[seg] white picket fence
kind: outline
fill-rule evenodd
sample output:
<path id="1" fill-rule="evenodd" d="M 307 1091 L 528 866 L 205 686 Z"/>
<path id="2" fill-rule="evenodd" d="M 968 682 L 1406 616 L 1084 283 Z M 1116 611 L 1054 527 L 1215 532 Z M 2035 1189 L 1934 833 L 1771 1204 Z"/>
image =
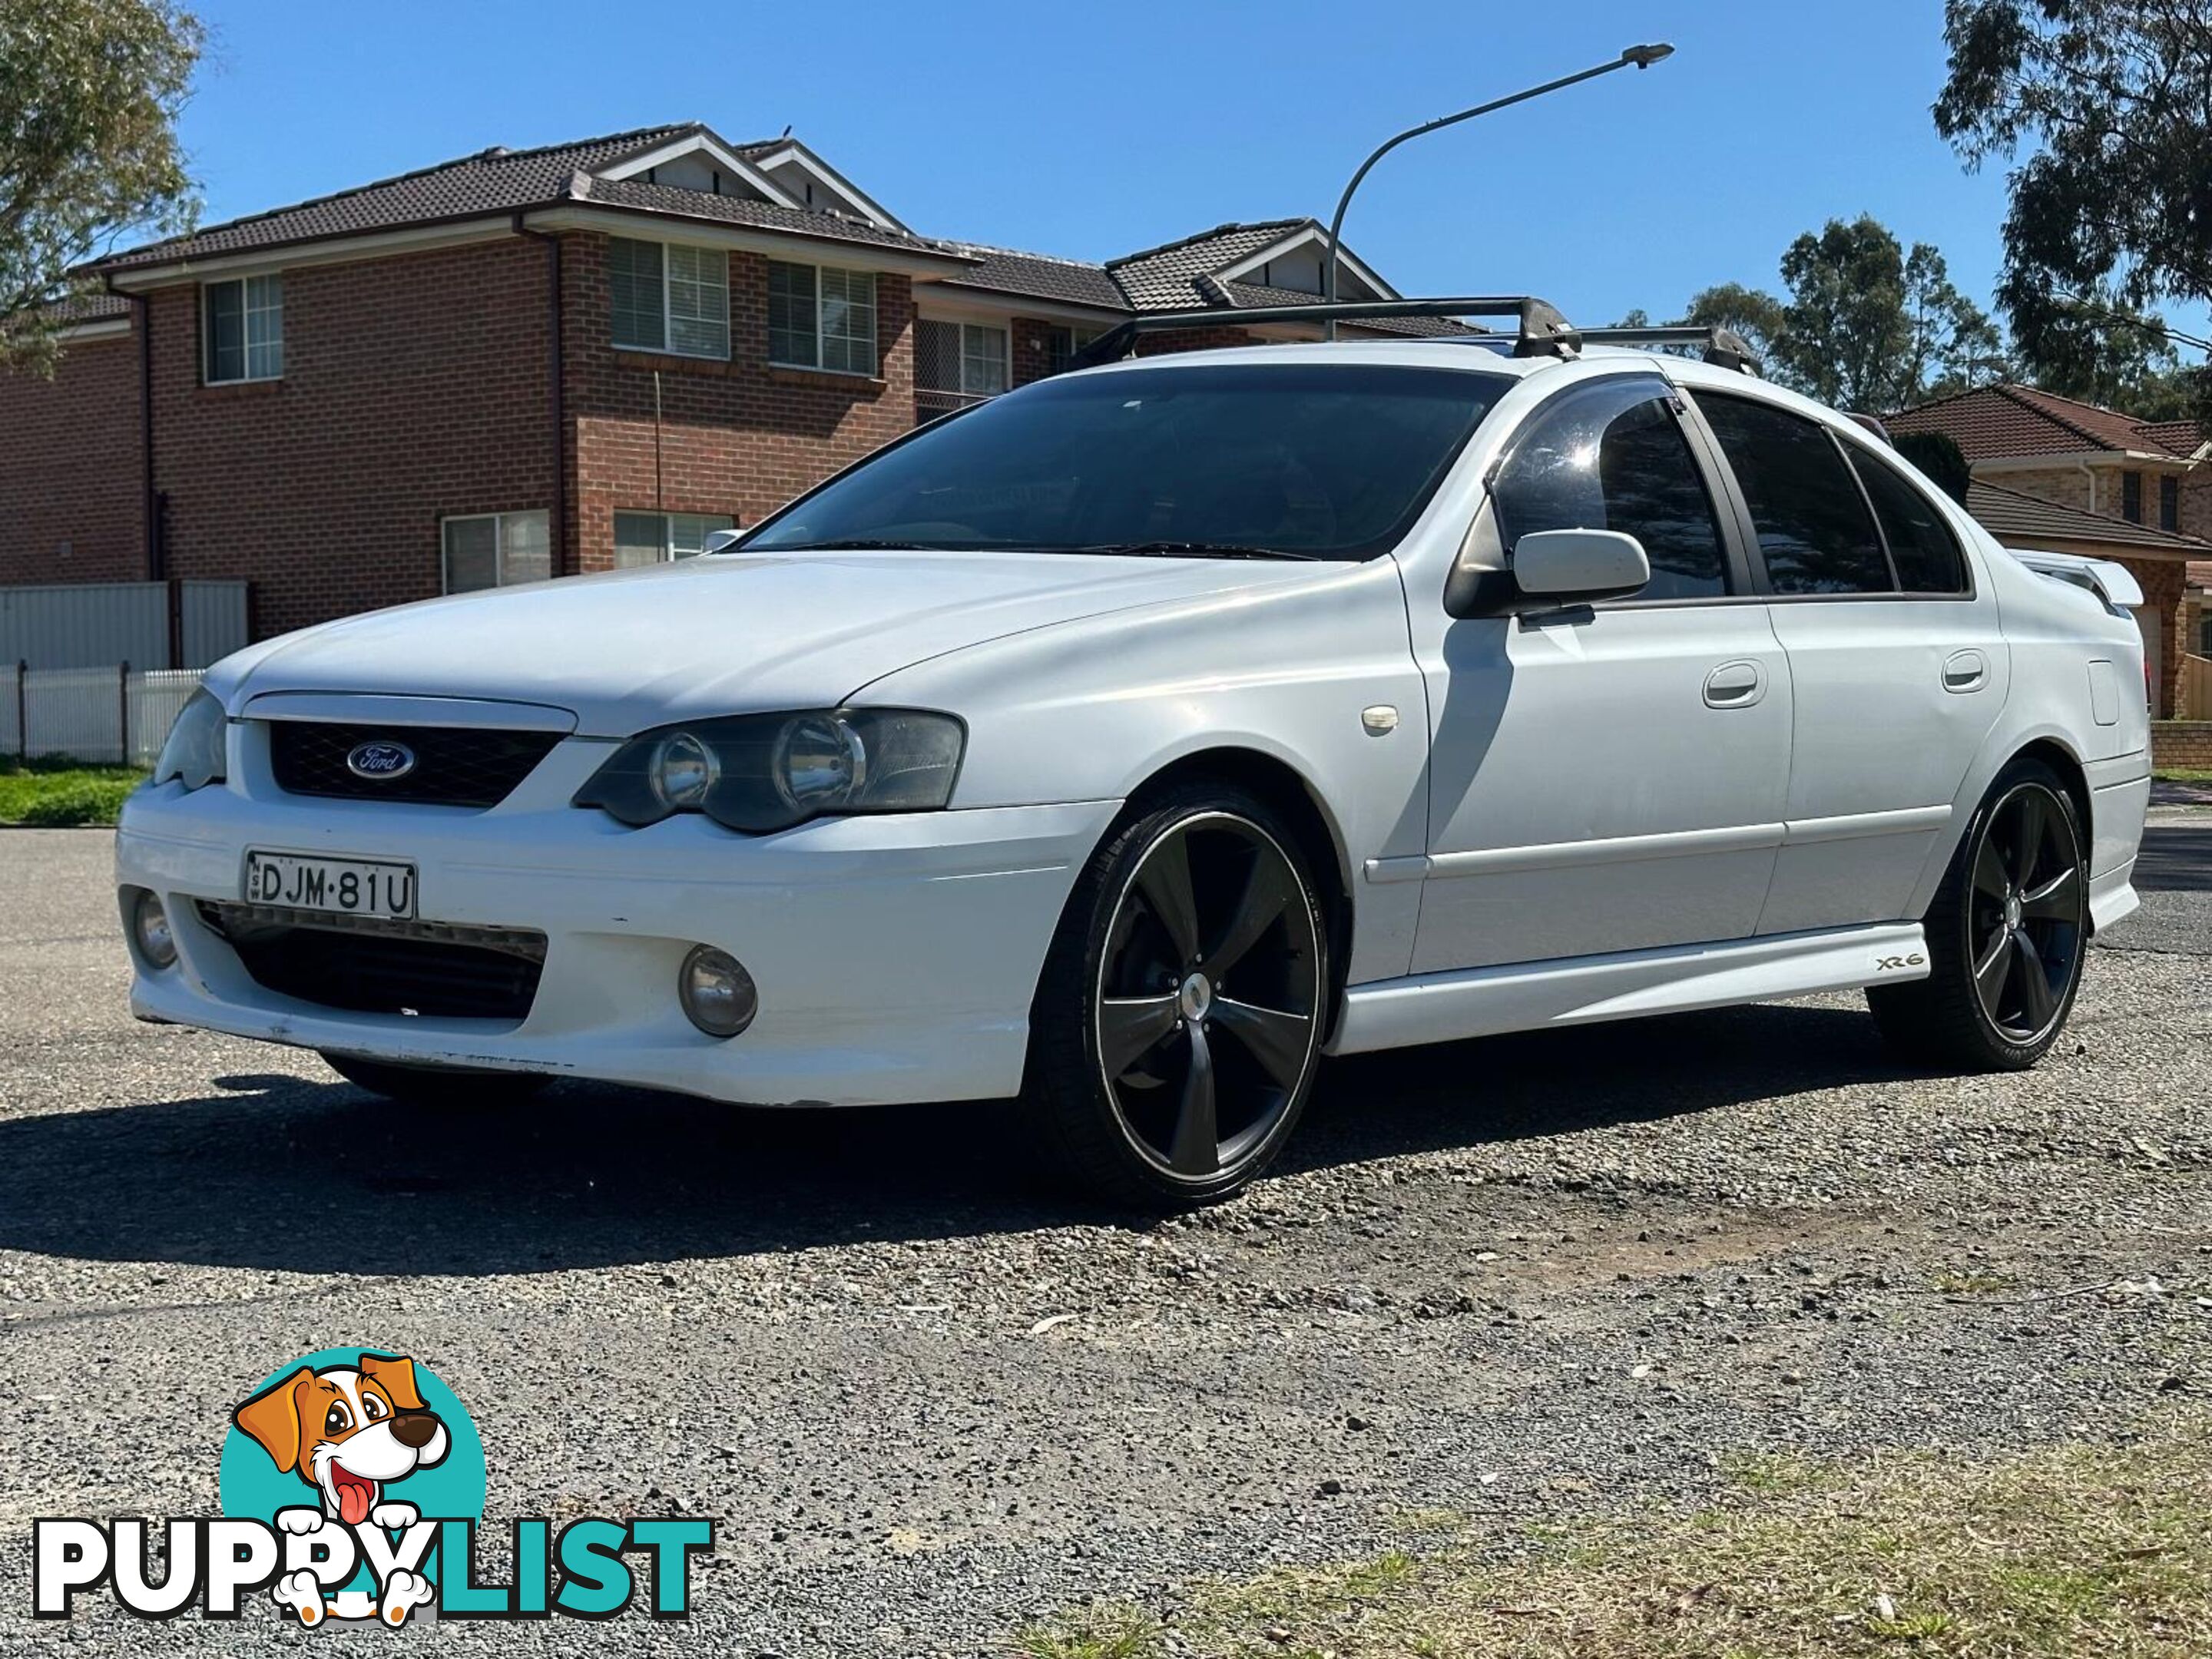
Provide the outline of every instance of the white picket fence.
<path id="1" fill-rule="evenodd" d="M 176 716 L 204 678 L 200 670 L 132 672 L 125 663 L 103 667 L 32 670 L 19 664 L 11 671 L 0 671 L 0 754 L 24 758 L 61 757 L 88 763 L 152 765 Z"/>

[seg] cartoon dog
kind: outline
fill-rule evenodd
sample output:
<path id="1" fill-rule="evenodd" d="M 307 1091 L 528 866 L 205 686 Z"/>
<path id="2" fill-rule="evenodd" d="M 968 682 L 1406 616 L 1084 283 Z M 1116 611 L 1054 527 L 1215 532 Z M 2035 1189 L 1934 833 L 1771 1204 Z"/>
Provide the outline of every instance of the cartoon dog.
<path id="1" fill-rule="evenodd" d="M 284 1508 L 275 1516 L 279 1528 L 295 1534 L 313 1533 L 328 1519 L 352 1528 L 367 1522 L 386 1531 L 407 1528 L 420 1519 L 416 1505 L 384 1498 L 386 1489 L 420 1468 L 436 1466 L 447 1456 L 451 1443 L 446 1426 L 425 1405 L 417 1389 L 411 1359 L 363 1352 L 356 1366 L 304 1367 L 246 1401 L 233 1414 L 237 1425 L 265 1449 L 281 1473 L 295 1473 L 321 1496 L 321 1507 Z M 386 1587 L 384 1616 L 396 1626 L 428 1589 L 412 1574 L 395 1572 Z M 309 1573 L 304 1586 L 280 1583 L 275 1595 L 311 1626 L 323 1617 L 325 1607 Z"/>

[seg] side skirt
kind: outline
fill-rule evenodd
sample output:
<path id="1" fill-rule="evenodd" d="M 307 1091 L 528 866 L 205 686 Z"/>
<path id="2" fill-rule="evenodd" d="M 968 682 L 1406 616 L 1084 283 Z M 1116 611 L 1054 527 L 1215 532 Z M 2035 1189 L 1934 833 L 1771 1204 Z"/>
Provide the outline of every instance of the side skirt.
<path id="1" fill-rule="evenodd" d="M 1924 978 L 1929 970 L 1919 923 L 1887 923 L 1713 944 L 1650 949 L 1547 962 L 1432 973 L 1349 987 L 1330 1053 L 1350 1054 L 1514 1031 L 1686 1011 Z"/>

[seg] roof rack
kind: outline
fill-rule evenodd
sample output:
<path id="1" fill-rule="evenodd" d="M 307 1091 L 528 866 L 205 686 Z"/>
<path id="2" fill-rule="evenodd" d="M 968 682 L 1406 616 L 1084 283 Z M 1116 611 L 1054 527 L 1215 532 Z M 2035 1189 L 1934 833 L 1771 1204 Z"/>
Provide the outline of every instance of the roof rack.
<path id="1" fill-rule="evenodd" d="M 1603 327 L 1579 331 L 1583 344 L 1632 346 L 1695 345 L 1704 346 L 1703 360 L 1707 363 L 1756 375 L 1760 373 L 1760 362 L 1747 343 L 1737 332 L 1720 325 L 1674 325 Z"/>
<path id="2" fill-rule="evenodd" d="M 1327 302 L 1251 307 L 1224 307 L 1141 314 L 1120 324 L 1075 353 L 1070 366 L 1079 368 L 1118 360 L 1131 354 L 1139 337 L 1146 334 L 1215 326 L 1409 317 L 1510 317 L 1517 320 L 1513 355 L 1573 356 L 1583 337 L 1553 305 L 1535 296 L 1518 295 Z"/>

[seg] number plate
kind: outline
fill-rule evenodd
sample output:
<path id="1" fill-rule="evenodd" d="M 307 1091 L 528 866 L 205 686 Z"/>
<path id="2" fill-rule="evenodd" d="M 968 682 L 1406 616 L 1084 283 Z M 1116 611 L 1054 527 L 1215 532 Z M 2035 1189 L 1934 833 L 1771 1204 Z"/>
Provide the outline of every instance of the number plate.
<path id="1" fill-rule="evenodd" d="M 246 854 L 243 898 L 247 903 L 395 919 L 412 919 L 416 916 L 416 882 L 415 866 L 406 863 L 304 856 L 252 850 Z"/>

